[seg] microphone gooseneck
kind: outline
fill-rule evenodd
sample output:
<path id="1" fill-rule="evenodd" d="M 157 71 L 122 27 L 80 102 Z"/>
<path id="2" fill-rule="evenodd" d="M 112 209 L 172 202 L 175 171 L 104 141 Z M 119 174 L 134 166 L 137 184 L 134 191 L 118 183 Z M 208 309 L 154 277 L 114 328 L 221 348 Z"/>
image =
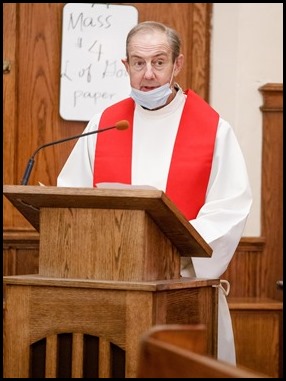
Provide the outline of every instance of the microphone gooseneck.
<path id="1" fill-rule="evenodd" d="M 34 152 L 29 160 L 25 170 L 24 175 L 21 181 L 21 185 L 27 185 L 34 163 L 34 159 L 36 154 L 43 148 L 53 145 L 65 142 L 71 140 L 94 134 L 102 132 L 113 129 L 124 130 L 128 128 L 130 123 L 126 120 L 121 120 L 123 121 L 119 121 L 113 126 L 97 130 L 81 134 L 65 138 L 55 141 L 44 144 L 38 147 Z"/>

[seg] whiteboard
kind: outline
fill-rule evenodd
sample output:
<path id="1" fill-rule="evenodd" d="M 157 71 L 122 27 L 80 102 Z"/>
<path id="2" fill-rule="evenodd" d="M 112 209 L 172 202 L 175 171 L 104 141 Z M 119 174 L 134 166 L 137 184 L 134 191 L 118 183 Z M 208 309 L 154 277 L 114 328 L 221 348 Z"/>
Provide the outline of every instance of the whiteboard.
<path id="1" fill-rule="evenodd" d="M 83 121 L 89 121 L 94 114 L 101 112 L 108 106 L 129 96 L 130 90 L 129 77 L 121 60 L 126 57 L 126 37 L 131 28 L 138 23 L 138 11 L 134 6 L 91 3 L 67 3 L 63 8 L 62 45 L 61 60 L 59 113 L 64 120 Z"/>

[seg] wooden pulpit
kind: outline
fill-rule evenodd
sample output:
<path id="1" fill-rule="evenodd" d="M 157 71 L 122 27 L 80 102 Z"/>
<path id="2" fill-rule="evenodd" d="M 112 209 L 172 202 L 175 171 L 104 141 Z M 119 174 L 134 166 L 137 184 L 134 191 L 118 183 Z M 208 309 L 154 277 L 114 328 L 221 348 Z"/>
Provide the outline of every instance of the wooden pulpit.
<path id="1" fill-rule="evenodd" d="M 106 378 L 135 377 L 140 336 L 150 327 L 157 324 L 182 324 L 205 323 L 208 335 L 208 354 L 215 356 L 217 344 L 217 291 L 218 279 L 184 278 L 180 276 L 181 257 L 210 257 L 213 251 L 166 195 L 163 191 L 147 189 L 118 189 L 72 188 L 6 185 L 3 193 L 40 234 L 39 261 L 39 273 L 35 275 L 4 276 L 5 291 L 4 334 L 4 378 L 42 378 L 46 377 L 57 378 Z"/>

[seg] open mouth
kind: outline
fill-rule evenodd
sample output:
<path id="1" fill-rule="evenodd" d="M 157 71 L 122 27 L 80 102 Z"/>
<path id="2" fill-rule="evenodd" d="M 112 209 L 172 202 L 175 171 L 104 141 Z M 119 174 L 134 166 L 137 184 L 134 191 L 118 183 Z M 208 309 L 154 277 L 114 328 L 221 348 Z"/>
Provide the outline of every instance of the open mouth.
<path id="1" fill-rule="evenodd" d="M 151 86 L 153 87 L 149 86 L 142 86 L 141 89 L 141 91 L 145 91 L 145 92 L 153 90 L 157 88 L 157 86 Z"/>

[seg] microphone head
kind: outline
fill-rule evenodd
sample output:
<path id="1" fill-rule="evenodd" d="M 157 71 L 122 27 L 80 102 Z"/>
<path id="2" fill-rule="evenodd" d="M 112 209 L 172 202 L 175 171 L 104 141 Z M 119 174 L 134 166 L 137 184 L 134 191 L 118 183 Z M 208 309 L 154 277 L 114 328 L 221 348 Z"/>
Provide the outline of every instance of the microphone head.
<path id="1" fill-rule="evenodd" d="M 116 129 L 120 130 L 124 130 L 128 128 L 129 128 L 129 122 L 126 120 L 120 120 L 122 121 L 118 121 L 115 125 Z"/>

